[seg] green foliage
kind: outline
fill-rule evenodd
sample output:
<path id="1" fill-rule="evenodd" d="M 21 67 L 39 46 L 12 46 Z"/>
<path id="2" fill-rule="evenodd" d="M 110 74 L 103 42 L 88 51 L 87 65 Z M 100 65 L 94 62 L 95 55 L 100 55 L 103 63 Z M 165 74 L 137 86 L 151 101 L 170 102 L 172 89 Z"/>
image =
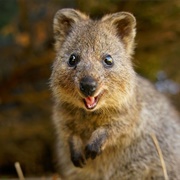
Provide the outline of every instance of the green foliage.
<path id="1" fill-rule="evenodd" d="M 11 21 L 15 14 L 17 14 L 18 9 L 17 2 L 16 0 L 7 1 L 3 0 L 1 0 L 0 3 L 0 10 L 1 14 L 0 23 L 0 29 Z"/>

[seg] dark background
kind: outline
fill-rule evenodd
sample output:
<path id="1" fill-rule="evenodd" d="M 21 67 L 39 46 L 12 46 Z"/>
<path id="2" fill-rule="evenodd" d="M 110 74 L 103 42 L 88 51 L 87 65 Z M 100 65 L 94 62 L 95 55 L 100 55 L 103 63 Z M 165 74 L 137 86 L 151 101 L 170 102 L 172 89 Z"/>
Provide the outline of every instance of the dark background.
<path id="1" fill-rule="evenodd" d="M 180 59 L 180 0 L 116 0 L 50 0 L 0 0 L 0 178 L 7 177 L 17 177 L 14 166 L 15 161 L 19 161 L 24 172 L 25 176 L 48 176 L 56 172 L 56 157 L 54 151 L 54 145 L 55 135 L 51 120 L 51 111 L 52 105 L 51 94 L 48 83 L 51 71 L 51 67 L 55 54 L 53 47 L 53 42 L 52 23 L 54 14 L 58 9 L 66 7 L 73 7 L 89 14 L 95 18 L 100 17 L 104 14 L 120 11 L 128 11 L 133 13 L 137 19 L 137 33 L 136 42 L 137 44 L 136 53 L 133 60 L 137 72 L 151 80 L 159 90 L 165 93 L 180 112 Z"/>

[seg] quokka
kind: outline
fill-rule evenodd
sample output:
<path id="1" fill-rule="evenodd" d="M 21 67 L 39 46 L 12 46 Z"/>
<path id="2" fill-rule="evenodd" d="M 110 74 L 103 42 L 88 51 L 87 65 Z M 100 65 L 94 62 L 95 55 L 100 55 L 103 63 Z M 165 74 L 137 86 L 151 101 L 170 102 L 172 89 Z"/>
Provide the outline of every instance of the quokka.
<path id="1" fill-rule="evenodd" d="M 62 179 L 69 180 L 148 180 L 152 179 L 157 180 L 164 179 L 164 173 L 158 153 L 151 136 L 152 134 L 157 138 L 165 163 L 168 176 L 170 180 L 178 180 L 180 177 L 180 133 L 179 118 L 177 113 L 167 99 L 163 95 L 156 91 L 150 82 L 136 74 L 133 68 L 132 61 L 132 57 L 134 49 L 134 40 L 136 32 L 136 19 L 131 13 L 125 12 L 120 12 L 106 15 L 98 20 L 92 20 L 85 14 L 79 11 L 72 9 L 61 9 L 55 14 L 53 26 L 54 30 L 56 57 L 53 67 L 51 78 L 51 88 L 54 99 L 53 120 L 57 134 L 57 151 L 59 162 L 59 171 Z"/>

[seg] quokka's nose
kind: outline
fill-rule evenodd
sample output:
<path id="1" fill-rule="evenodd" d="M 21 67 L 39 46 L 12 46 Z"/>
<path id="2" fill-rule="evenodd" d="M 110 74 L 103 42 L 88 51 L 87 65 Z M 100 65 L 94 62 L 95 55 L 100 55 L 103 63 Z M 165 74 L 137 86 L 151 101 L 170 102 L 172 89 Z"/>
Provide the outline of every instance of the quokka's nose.
<path id="1" fill-rule="evenodd" d="M 88 96 L 92 96 L 96 90 L 97 86 L 97 82 L 91 77 L 89 76 L 85 76 L 87 77 L 82 78 L 80 82 L 80 89 L 83 94 L 88 97 Z"/>

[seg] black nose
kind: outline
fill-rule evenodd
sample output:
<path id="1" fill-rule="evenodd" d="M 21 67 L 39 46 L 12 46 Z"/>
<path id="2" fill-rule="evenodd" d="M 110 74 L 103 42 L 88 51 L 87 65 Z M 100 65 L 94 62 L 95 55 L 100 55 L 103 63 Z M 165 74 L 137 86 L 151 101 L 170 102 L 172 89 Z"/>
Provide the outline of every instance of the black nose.
<path id="1" fill-rule="evenodd" d="M 83 78 L 82 78 L 80 82 L 80 89 L 82 93 L 86 96 L 92 96 L 96 90 L 97 86 L 97 82 L 91 77 L 87 76 Z"/>

